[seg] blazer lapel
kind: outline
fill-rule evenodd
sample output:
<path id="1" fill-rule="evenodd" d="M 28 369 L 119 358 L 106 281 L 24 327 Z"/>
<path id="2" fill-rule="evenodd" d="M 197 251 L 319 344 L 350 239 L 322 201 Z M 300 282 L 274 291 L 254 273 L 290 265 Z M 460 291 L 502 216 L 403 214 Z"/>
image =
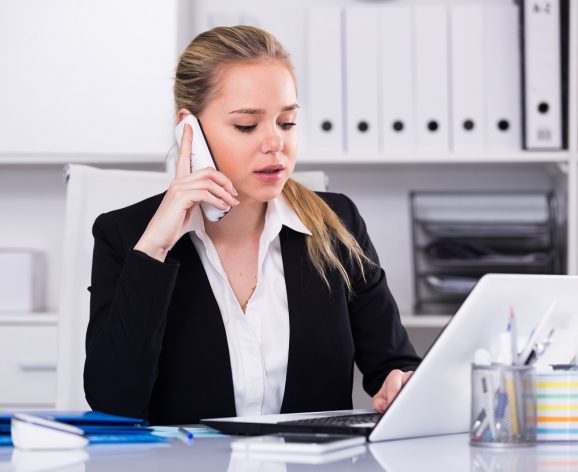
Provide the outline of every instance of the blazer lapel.
<path id="1" fill-rule="evenodd" d="M 220 404 L 218 407 L 220 411 L 227 411 L 230 416 L 236 416 L 231 365 L 225 328 L 220 310 L 200 258 L 188 232 L 180 238 L 173 248 L 169 251 L 168 256 L 180 262 L 179 275 L 178 279 L 182 283 L 177 285 L 173 297 L 183 316 L 187 316 L 191 313 L 198 313 L 195 322 L 195 342 L 199 343 L 199 350 L 206 355 L 205 359 L 211 363 L 211 370 L 218 377 L 222 390 L 216 394 L 221 398 L 213 398 L 215 404 Z M 180 326 L 181 322 L 175 325 Z"/>
<path id="2" fill-rule="evenodd" d="M 308 350 L 306 344 L 298 341 L 304 339 L 302 333 L 307 330 L 307 325 L 309 317 L 309 312 L 315 305 L 315 301 L 303 296 L 306 287 L 312 283 L 315 283 L 316 277 L 312 277 L 311 268 L 307 260 L 307 253 L 305 236 L 284 226 L 280 234 L 282 255 L 288 303 L 290 333 L 287 372 L 284 396 L 280 413 L 299 411 L 301 407 L 300 399 L 303 394 L 299 379 L 299 373 L 304 362 L 309 362 Z"/>

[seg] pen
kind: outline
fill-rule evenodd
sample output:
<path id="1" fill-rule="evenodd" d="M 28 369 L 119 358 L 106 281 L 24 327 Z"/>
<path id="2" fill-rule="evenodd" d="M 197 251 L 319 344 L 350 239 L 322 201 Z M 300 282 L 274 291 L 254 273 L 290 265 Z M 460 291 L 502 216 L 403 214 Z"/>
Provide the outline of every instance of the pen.
<path id="1" fill-rule="evenodd" d="M 491 410 L 488 408 L 489 400 L 487 396 L 488 392 L 488 388 L 492 383 L 490 378 L 489 386 L 486 376 L 481 376 L 481 383 L 482 395 L 484 402 L 484 406 L 474 420 L 472 427 L 474 437 L 478 440 L 485 434 L 490 426 L 489 420 L 493 420 Z M 474 365 L 489 367 L 492 363 L 493 360 L 491 355 L 486 349 L 477 349 L 474 356 Z M 495 425 L 491 426 L 490 431 L 493 435 L 495 432 Z M 489 389 L 491 393 L 494 389 L 490 387 Z"/>
<path id="2" fill-rule="evenodd" d="M 512 364 L 514 365 L 518 364 L 517 341 L 517 335 L 516 320 L 515 313 L 513 307 L 510 307 L 509 323 L 508 327 L 510 332 L 511 340 Z"/>
<path id="3" fill-rule="evenodd" d="M 486 410 L 483 408 L 476 418 L 471 428 L 474 436 L 476 440 L 479 440 L 483 435 L 487 427 L 487 417 Z"/>
<path id="4" fill-rule="evenodd" d="M 180 433 L 189 441 L 193 439 L 193 433 L 192 433 L 183 427 L 178 427 L 178 432 Z"/>
<path id="5" fill-rule="evenodd" d="M 547 337 L 540 343 L 536 343 L 531 351 L 528 356 L 525 362 L 525 365 L 529 365 L 534 363 L 546 350 L 551 343 L 552 345 L 552 337 L 555 331 L 552 327 Z"/>
<path id="6" fill-rule="evenodd" d="M 526 344 L 519 357 L 520 359 L 520 364 L 527 365 L 531 364 L 533 360 L 531 356 L 536 355 L 531 352 L 535 349 L 535 345 L 543 335 L 552 316 L 556 305 L 556 300 L 549 305 L 549 306 L 545 313 L 532 331 Z"/>
<path id="7" fill-rule="evenodd" d="M 494 392 L 491 380 L 490 378 L 483 376 L 481 380 L 482 393 L 485 401 L 486 416 L 492 437 L 495 441 L 497 432 L 496 430 L 495 419 Z"/>
<path id="8" fill-rule="evenodd" d="M 517 348 L 518 340 L 517 335 L 516 318 L 514 308 L 510 306 L 509 323 L 509 328 L 511 339 L 511 347 L 512 365 L 517 366 L 520 362 Z M 512 419 L 517 423 L 523 421 L 524 413 L 522 400 L 516 397 L 514 402 L 512 403 L 512 407 L 517 409 L 516 414 Z M 519 395 L 522 390 L 522 386 L 517 371 L 513 370 L 512 373 L 513 379 L 514 395 Z M 519 430 L 519 426 L 513 426 L 513 430 L 516 434 Z"/>

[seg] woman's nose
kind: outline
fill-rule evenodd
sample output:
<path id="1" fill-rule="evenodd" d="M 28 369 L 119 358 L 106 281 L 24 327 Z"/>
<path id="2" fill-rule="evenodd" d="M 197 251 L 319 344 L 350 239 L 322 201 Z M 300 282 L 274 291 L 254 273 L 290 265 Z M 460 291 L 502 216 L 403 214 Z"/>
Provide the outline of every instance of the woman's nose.
<path id="1" fill-rule="evenodd" d="M 261 146 L 261 151 L 264 153 L 275 153 L 283 151 L 284 146 L 284 142 L 282 136 L 278 133 L 272 132 L 266 136 L 263 140 Z"/>

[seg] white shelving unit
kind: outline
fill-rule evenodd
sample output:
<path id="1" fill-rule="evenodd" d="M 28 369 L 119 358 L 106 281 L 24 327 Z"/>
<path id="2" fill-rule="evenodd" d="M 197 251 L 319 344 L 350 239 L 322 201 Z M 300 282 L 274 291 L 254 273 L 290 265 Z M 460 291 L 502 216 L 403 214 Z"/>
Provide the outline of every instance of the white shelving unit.
<path id="1" fill-rule="evenodd" d="M 451 317 L 412 314 L 412 299 L 409 209 L 407 194 L 409 190 L 447 188 L 466 189 L 475 184 L 488 189 L 555 189 L 562 199 L 567 226 L 567 273 L 578 274 L 578 15 L 572 2 L 570 60 L 569 150 L 562 152 L 534 152 L 454 154 L 418 153 L 411 155 L 355 155 L 327 156 L 309 154 L 304 148 L 297 169 L 323 169 L 329 174 L 330 190 L 345 193 L 358 203 L 401 309 L 403 322 L 411 333 L 427 332 L 430 339 L 446 325 Z M 59 303 L 60 256 L 63 231 L 65 196 L 63 165 L 72 162 L 85 163 L 108 167 L 163 169 L 172 117 L 167 115 L 145 125 L 127 121 L 130 114 L 123 113 L 120 118 L 112 113 L 106 129 L 119 128 L 126 134 L 115 132 L 107 152 L 85 153 L 79 133 L 92 132 L 97 124 L 93 119 L 86 128 L 76 126 L 51 141 L 50 152 L 41 152 L 33 146 L 16 150 L 17 140 L 9 140 L 13 150 L 2 147 L 3 122 L 7 120 L 19 123 L 19 140 L 24 143 L 37 122 L 30 116 L 7 117 L 0 112 L 0 220 L 4 229 L 0 233 L 0 246 L 29 248 L 45 252 L 48 258 L 46 312 L 30 314 L 12 313 L 0 314 L 0 335 L 9 328 L 26 343 L 26 330 L 39 328 L 44 335 L 55 337 L 46 346 L 47 352 L 55 351 Z M 168 8 L 175 17 L 166 19 L 164 32 L 156 25 L 146 33 L 163 37 L 163 46 L 170 50 L 165 57 L 156 49 L 157 63 L 175 63 L 176 51 L 180 51 L 204 24 L 202 20 L 213 11 L 224 10 L 238 11 L 238 4 L 230 0 L 192 2 L 173 0 Z M 112 90 L 124 107 L 137 104 L 137 114 L 172 114 L 172 104 L 150 108 L 146 103 L 147 93 L 141 89 L 134 92 L 129 87 Z M 116 1 L 107 0 L 97 3 L 81 0 L 79 8 L 91 8 L 102 22 L 109 10 L 114 16 Z M 149 149 L 136 146 L 140 134 L 146 134 L 151 127 L 164 127 Z M 46 23 L 59 21 L 56 11 L 66 7 L 64 0 L 60 0 L 38 20 Z M 127 34 L 125 30 L 112 28 L 100 40 L 110 45 Z M 20 15 L 44 3 L 39 0 L 24 0 Z M 289 47 L 297 46 L 296 34 L 277 35 Z M 151 84 L 153 95 L 174 71 L 170 69 L 164 77 Z M 108 77 L 83 77 L 85 88 L 91 89 L 91 80 L 107 82 Z M 57 110 L 59 100 L 66 96 L 65 90 L 57 90 L 51 103 Z M 242 11 L 258 11 L 259 1 L 249 0 Z M 141 2 L 131 0 L 132 10 L 137 25 Z M 29 404 L 51 405 L 50 395 L 40 401 L 32 399 Z M 277 16 L 278 24 L 294 24 L 280 12 Z M 0 32 L 3 25 L 4 7 L 0 4 Z M 10 43 L 10 37 L 4 28 L 0 38 Z M 107 115 L 104 107 L 96 102 L 98 114 Z M 0 408 L 14 405 L 3 400 L 0 391 Z M 23 110 L 34 110 L 34 103 L 24 103 Z M 0 94 L 6 93 L 6 85 L 0 78 Z M 45 107 L 43 121 L 50 119 L 50 109 Z M 150 10 L 166 8 L 149 6 L 146 18 L 150 21 Z M 78 110 L 79 121 L 90 110 Z M 43 372 L 44 381 L 51 382 L 49 372 Z M 12 27 L 13 41 L 18 37 L 16 27 Z M 304 8 L 309 4 L 304 0 L 295 4 Z M 129 74 L 120 65 L 117 74 Z M 337 4 L 349 4 L 348 0 L 335 0 Z M 296 57 L 299 75 L 302 60 Z M 140 79 L 146 76 L 146 69 L 140 71 Z M 105 141 L 109 138 L 103 133 L 98 139 Z M 124 146 L 124 135 L 132 145 Z M 3 61 L 3 67 L 11 67 L 9 62 Z M 158 68 L 153 60 L 149 67 Z"/>
<path id="2" fill-rule="evenodd" d="M 3 351 L 3 355 L 0 359 L 0 374 L 2 378 L 2 390 L 0 394 L 0 409 L 15 410 L 33 408 L 40 409 L 52 407 L 56 400 L 57 343 L 58 339 L 58 313 L 45 313 L 33 314 L 0 312 L 0 341 Z"/>

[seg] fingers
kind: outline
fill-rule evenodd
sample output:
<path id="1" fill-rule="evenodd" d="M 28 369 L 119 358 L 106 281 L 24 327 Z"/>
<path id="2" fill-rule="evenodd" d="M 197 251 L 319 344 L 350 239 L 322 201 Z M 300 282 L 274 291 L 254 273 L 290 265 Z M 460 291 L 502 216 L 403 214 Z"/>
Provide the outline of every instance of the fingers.
<path id="1" fill-rule="evenodd" d="M 413 372 L 402 372 L 401 370 L 395 369 L 389 373 L 382 387 L 372 399 L 372 406 L 376 411 L 381 413 L 386 410 L 395 398 L 403 386 L 411 376 Z"/>
<path id="2" fill-rule="evenodd" d="M 191 174 L 191 164 L 192 144 L 193 134 L 192 127 L 188 123 L 185 124 L 183 133 L 180 145 L 180 149 L 177 161 L 176 168 L 176 177 L 183 177 Z"/>
<path id="3" fill-rule="evenodd" d="M 401 389 L 403 382 L 403 373 L 400 371 L 394 371 L 390 374 L 390 378 L 389 382 L 386 382 L 386 397 L 389 405 L 397 395 Z"/>
<path id="4" fill-rule="evenodd" d="M 233 184 L 226 175 L 211 167 L 207 167 L 181 178 L 175 178 L 170 186 L 176 189 L 181 189 L 192 190 L 204 188 L 211 191 L 214 194 L 229 203 L 229 205 L 236 205 L 240 202 L 235 198 L 238 194 Z"/>
<path id="5" fill-rule="evenodd" d="M 195 189 L 202 188 L 198 185 L 205 185 L 206 188 L 211 190 L 217 195 L 222 197 L 232 205 L 236 205 L 237 201 L 234 197 L 238 195 L 230 179 L 222 173 L 211 167 L 208 167 L 189 174 L 183 177 L 175 178 L 171 184 L 171 187 L 186 189 Z"/>
<path id="6" fill-rule="evenodd" d="M 388 405 L 386 399 L 376 394 L 377 395 L 373 397 L 372 402 L 372 406 L 375 411 L 379 413 L 383 413 L 387 408 Z"/>
<path id="7" fill-rule="evenodd" d="M 232 195 L 237 196 L 238 194 L 232 183 L 230 179 L 222 173 L 211 167 L 207 167 L 194 172 L 189 179 L 193 179 L 209 178 L 222 187 Z"/>
<path id="8" fill-rule="evenodd" d="M 224 188 L 209 178 L 204 179 L 197 179 L 183 182 L 177 185 L 177 189 L 185 192 L 196 191 L 200 191 L 207 192 L 209 195 L 202 193 L 203 201 L 213 204 L 214 202 L 214 198 L 219 199 L 219 201 L 225 202 L 229 206 L 237 206 L 240 202 L 235 198 Z"/>
<path id="9" fill-rule="evenodd" d="M 414 371 L 410 371 L 406 372 L 403 372 L 402 384 L 405 385 L 411 376 L 412 376 L 413 372 Z"/>
<path id="10" fill-rule="evenodd" d="M 191 203 L 204 202 L 209 204 L 217 208 L 225 211 L 229 210 L 231 206 L 227 202 L 211 193 L 211 192 L 207 190 L 200 189 L 198 190 L 192 190 L 188 192 L 189 197 L 190 195 L 189 202 Z"/>
<path id="11" fill-rule="evenodd" d="M 239 205 L 239 201 L 231 195 L 231 193 L 221 184 L 224 184 L 232 188 L 232 185 L 228 179 L 213 169 L 205 171 L 204 169 L 179 179 L 174 179 L 169 188 L 168 192 L 172 200 L 178 202 L 177 206 L 183 210 L 190 208 L 196 203 L 205 202 L 223 210 L 229 210 L 231 206 L 235 206 Z M 215 174 L 220 174 L 221 178 Z M 219 179 L 219 182 L 214 181 Z"/>

